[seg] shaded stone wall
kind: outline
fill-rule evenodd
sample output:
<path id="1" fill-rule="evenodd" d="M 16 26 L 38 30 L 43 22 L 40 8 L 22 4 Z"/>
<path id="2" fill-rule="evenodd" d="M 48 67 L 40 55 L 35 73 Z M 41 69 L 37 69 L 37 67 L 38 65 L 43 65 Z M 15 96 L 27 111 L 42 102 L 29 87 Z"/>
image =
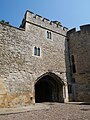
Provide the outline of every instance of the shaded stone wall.
<path id="1" fill-rule="evenodd" d="M 70 56 L 71 66 L 72 82 L 73 87 L 74 91 L 74 100 L 77 101 L 83 101 L 90 102 L 90 25 L 80 26 L 80 31 L 75 31 L 77 30 L 73 29 L 69 31 L 68 32 L 69 48 Z M 74 61 L 76 69 L 76 73 L 74 70 L 75 73 L 73 73 L 73 65 L 72 54 L 74 57 Z"/>
<path id="2" fill-rule="evenodd" d="M 51 72 L 54 73 L 61 78 L 63 82 L 67 85 L 66 71 L 65 56 L 65 45 L 66 31 L 68 30 L 64 29 L 66 28 L 62 29 L 60 27 L 61 33 L 55 30 L 58 29 L 60 28 L 56 28 L 52 30 L 51 28 L 48 29 L 46 24 L 47 27 L 44 26 L 42 27 L 38 25 L 30 23 L 27 19 L 27 14 L 26 16 L 23 27 L 24 29 L 20 29 L 10 26 L 8 26 L 4 24 L 0 24 L 0 107 L 14 107 L 24 105 L 28 105 L 35 102 L 35 97 L 34 91 L 35 93 L 34 85 L 35 87 L 35 83 L 36 79 L 47 72 Z M 35 46 L 40 48 L 41 55 L 39 56 L 35 56 L 34 53 L 34 48 Z M 47 30 L 48 30 L 52 33 L 52 39 L 47 39 L 46 34 Z"/>

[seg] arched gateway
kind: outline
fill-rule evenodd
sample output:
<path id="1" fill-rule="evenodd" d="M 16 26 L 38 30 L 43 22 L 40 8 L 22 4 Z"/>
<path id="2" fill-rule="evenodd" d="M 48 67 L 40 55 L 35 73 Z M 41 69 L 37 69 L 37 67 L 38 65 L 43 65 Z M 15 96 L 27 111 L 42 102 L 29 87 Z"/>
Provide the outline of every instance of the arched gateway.
<path id="1" fill-rule="evenodd" d="M 63 93 L 64 83 L 62 81 L 58 76 L 53 73 L 47 73 L 38 78 L 36 83 L 35 86 L 35 100 L 36 104 L 38 102 L 64 102 L 64 98 L 63 95 L 64 97 Z"/>

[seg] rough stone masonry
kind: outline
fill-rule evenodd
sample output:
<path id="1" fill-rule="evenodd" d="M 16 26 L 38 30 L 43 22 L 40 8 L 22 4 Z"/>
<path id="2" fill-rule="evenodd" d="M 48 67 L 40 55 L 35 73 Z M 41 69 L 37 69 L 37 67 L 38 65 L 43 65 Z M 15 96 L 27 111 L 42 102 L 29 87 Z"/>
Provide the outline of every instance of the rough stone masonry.
<path id="1" fill-rule="evenodd" d="M 33 104 L 36 102 L 61 102 L 76 101 L 80 101 L 89 102 L 90 98 L 90 62 L 89 64 L 90 56 L 89 50 L 90 46 L 90 40 L 89 42 L 90 34 L 89 36 L 90 25 L 81 27 L 81 31 L 78 32 L 71 30 L 69 32 L 67 28 L 62 26 L 60 22 L 56 21 L 51 21 L 36 14 L 36 15 L 29 11 L 26 11 L 24 18 L 20 27 L 20 28 L 13 27 L 13 26 L 0 23 L 0 107 L 14 107 L 28 105 Z"/>

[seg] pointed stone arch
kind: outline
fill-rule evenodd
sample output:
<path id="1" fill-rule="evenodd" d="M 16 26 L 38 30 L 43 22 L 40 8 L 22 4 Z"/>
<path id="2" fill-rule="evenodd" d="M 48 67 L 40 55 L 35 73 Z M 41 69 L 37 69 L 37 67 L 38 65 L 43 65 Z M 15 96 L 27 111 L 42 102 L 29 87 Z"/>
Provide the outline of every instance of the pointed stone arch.
<path id="1" fill-rule="evenodd" d="M 39 77 L 38 78 L 35 83 L 35 102 L 64 102 L 64 98 L 63 96 L 64 92 L 63 94 L 64 82 L 60 79 L 61 78 L 56 75 L 56 74 L 49 72 L 48 72 L 44 74 Z"/>

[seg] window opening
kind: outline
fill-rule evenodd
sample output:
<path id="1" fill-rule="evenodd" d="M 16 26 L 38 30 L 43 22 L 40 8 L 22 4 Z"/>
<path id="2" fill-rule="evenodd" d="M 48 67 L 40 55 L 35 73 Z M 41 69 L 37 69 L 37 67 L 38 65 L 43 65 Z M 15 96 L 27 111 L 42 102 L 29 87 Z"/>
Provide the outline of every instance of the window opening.
<path id="1" fill-rule="evenodd" d="M 40 48 L 38 48 L 38 56 L 40 56 Z"/>
<path id="2" fill-rule="evenodd" d="M 52 35 L 51 32 L 47 31 L 47 38 L 49 39 L 53 38 L 50 36 Z"/>
<path id="3" fill-rule="evenodd" d="M 76 69 L 75 62 L 74 55 L 71 56 L 72 62 L 72 69 L 73 73 L 76 73 Z"/>
<path id="4" fill-rule="evenodd" d="M 34 48 L 34 55 L 39 56 L 40 56 L 40 48 L 38 47 L 39 48 L 35 47 Z"/>
<path id="5" fill-rule="evenodd" d="M 34 47 L 34 55 L 37 55 L 37 47 Z"/>
<path id="6" fill-rule="evenodd" d="M 74 62 L 73 65 L 73 73 L 76 73 L 76 68 Z"/>

